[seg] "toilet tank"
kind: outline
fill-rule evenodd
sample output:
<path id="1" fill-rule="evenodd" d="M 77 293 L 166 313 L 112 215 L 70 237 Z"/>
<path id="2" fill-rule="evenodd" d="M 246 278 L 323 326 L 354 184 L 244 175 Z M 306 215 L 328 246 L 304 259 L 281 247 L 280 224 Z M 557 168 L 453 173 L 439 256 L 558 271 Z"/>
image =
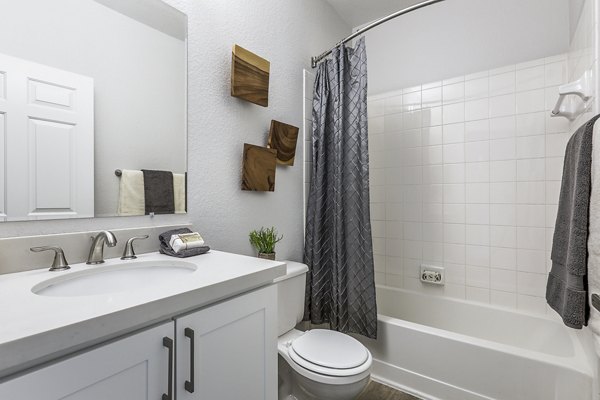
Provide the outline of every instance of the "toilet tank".
<path id="1" fill-rule="evenodd" d="M 287 267 L 287 274 L 274 280 L 277 287 L 278 313 L 278 337 L 292 329 L 303 319 L 306 279 L 306 274 L 308 270 L 307 265 L 301 263 L 290 261 L 286 261 Z"/>

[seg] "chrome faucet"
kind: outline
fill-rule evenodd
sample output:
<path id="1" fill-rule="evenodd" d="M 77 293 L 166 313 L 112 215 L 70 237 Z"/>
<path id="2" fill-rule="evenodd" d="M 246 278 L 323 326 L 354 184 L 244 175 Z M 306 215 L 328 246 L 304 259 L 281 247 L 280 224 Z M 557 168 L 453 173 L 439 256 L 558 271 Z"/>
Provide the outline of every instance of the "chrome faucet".
<path id="1" fill-rule="evenodd" d="M 108 247 L 113 247 L 117 244 L 117 240 L 115 236 L 112 232 L 108 231 L 102 231 L 97 234 L 93 239 L 86 264 L 99 264 L 104 263 L 103 251 L 105 242 Z"/>

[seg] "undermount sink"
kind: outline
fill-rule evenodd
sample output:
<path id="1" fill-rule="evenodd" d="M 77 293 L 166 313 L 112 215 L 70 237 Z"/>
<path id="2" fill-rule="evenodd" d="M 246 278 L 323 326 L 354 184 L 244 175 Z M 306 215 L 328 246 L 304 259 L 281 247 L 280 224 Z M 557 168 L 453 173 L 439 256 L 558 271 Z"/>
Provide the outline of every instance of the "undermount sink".
<path id="1" fill-rule="evenodd" d="M 172 260 L 174 261 L 151 261 L 129 262 L 103 266 L 69 273 L 46 280 L 32 287 L 31 291 L 35 294 L 43 296 L 66 297 L 72 297 L 96 295 L 138 290 L 158 285 L 163 285 L 183 281 L 197 270 L 197 266 L 193 263 Z"/>

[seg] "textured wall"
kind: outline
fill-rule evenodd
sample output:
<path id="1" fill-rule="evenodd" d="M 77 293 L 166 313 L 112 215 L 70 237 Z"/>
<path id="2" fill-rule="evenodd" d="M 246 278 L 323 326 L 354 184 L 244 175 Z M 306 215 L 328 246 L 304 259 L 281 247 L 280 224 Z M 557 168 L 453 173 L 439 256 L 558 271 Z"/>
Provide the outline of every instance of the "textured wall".
<path id="1" fill-rule="evenodd" d="M 310 57 L 331 46 L 350 31 L 328 4 L 319 0 L 292 0 L 218 1 L 169 0 L 168 3 L 188 14 L 189 30 L 188 56 L 189 80 L 189 137 L 188 141 L 189 173 L 189 214 L 185 216 L 158 216 L 151 220 L 147 217 L 107 218 L 91 220 L 47 221 L 0 224 L 0 237 L 5 237 L 76 231 L 184 223 L 190 221 L 204 235 L 207 242 L 217 249 L 247 254 L 253 253 L 247 238 L 248 230 L 262 226 L 274 225 L 286 236 L 277 249 L 279 258 L 301 259 L 303 238 L 302 203 L 302 166 L 303 142 L 298 143 L 296 164 L 292 167 L 278 167 L 275 193 L 253 193 L 240 191 L 241 164 L 243 143 L 265 144 L 271 118 L 276 119 L 301 127 L 303 122 L 303 68 L 309 68 Z M 264 108 L 230 97 L 229 79 L 231 56 L 231 46 L 236 43 L 271 60 L 271 80 L 269 108 Z"/>

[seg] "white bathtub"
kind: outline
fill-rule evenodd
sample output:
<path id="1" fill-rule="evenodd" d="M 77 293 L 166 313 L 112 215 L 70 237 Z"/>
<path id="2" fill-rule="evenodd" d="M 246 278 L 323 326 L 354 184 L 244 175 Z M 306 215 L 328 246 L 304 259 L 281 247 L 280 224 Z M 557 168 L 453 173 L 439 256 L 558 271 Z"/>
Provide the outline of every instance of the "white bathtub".
<path id="1" fill-rule="evenodd" d="M 359 338 L 371 351 L 374 358 L 373 375 L 375 379 L 407 391 L 425 399 L 456 400 L 495 399 L 508 400 L 592 400 L 593 374 L 590 359 L 586 354 L 578 334 L 556 321 L 510 310 L 463 301 L 430 296 L 378 285 L 379 332 L 377 340 Z"/>

